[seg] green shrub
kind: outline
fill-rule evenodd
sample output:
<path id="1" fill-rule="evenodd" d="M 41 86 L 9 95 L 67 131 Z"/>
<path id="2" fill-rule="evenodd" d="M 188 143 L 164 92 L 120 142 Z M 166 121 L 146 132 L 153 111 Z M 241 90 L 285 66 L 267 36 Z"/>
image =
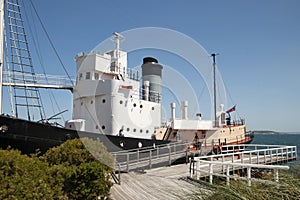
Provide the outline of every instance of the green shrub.
<path id="1" fill-rule="evenodd" d="M 63 186 L 63 190 L 70 199 L 94 199 L 98 196 L 107 197 L 109 193 L 112 183 L 110 179 L 111 166 L 113 165 L 113 158 L 107 151 L 104 145 L 97 141 L 90 139 L 84 138 L 82 139 L 76 139 L 67 141 L 61 145 L 48 150 L 44 156 L 40 158 L 48 163 L 51 168 L 53 168 L 52 173 L 58 177 L 60 177 L 60 182 Z"/>
<path id="2" fill-rule="evenodd" d="M 14 150 L 0 150 L 0 199 L 68 199 L 63 193 L 61 185 L 57 184 L 55 178 L 50 177 L 49 168 L 46 163 L 41 161 L 36 158 L 31 158 L 25 155 L 21 155 L 20 151 Z"/>
<path id="3" fill-rule="evenodd" d="M 106 150 L 105 146 L 100 142 L 89 139 L 75 139 L 67 141 L 61 145 L 48 150 L 44 155 L 39 157 L 35 154 L 30 157 L 26 155 L 21 155 L 20 151 L 14 150 L 0 150 L 0 199 L 87 199 L 94 199 L 98 197 L 104 198 L 108 197 L 112 183 L 110 180 L 110 174 L 113 164 L 113 158 Z M 86 145 L 89 150 L 85 147 Z"/>

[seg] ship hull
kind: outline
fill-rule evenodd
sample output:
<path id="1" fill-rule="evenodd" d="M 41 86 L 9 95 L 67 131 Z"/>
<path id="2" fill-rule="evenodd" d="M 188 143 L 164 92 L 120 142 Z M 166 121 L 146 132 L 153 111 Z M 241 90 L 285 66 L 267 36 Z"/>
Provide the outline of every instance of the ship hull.
<path id="1" fill-rule="evenodd" d="M 126 150 L 135 149 L 141 147 L 151 147 L 155 145 L 167 144 L 171 141 L 154 140 L 126 137 L 107 135 L 67 129 L 51 125 L 52 124 L 34 122 L 10 117 L 9 116 L 1 115 L 0 118 L 0 148 L 5 149 L 9 147 L 15 149 L 19 149 L 23 153 L 28 154 L 36 152 L 38 149 L 42 154 L 52 147 L 58 146 L 68 140 L 78 138 L 87 137 L 95 139 L 101 141 L 105 145 L 109 152 L 114 152 L 122 150 Z"/>

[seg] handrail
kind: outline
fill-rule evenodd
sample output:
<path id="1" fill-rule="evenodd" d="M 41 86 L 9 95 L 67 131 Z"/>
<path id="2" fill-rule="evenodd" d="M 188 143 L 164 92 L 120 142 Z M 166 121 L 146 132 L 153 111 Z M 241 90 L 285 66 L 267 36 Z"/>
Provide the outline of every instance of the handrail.
<path id="1" fill-rule="evenodd" d="M 172 159 L 178 159 L 179 157 L 183 157 L 187 156 L 187 152 L 189 143 L 175 142 L 176 143 L 171 143 L 164 145 L 159 145 L 154 147 L 143 149 L 137 149 L 134 151 L 126 151 L 116 152 L 112 153 L 115 158 L 115 163 L 116 163 L 125 167 L 127 172 L 133 168 L 131 167 L 144 166 L 149 166 L 149 168 L 152 168 L 152 165 L 164 162 L 168 162 L 170 166 L 172 162 Z"/>
<path id="2" fill-rule="evenodd" d="M 200 173 L 204 173 L 209 177 L 209 181 L 212 185 L 213 174 L 215 176 L 225 177 L 228 185 L 229 185 L 229 179 L 232 178 L 244 180 L 247 180 L 250 187 L 251 181 L 255 181 L 269 183 L 274 183 L 274 182 L 252 178 L 251 177 L 251 168 L 258 168 L 273 169 L 275 172 L 275 184 L 277 184 L 278 180 L 278 169 L 288 170 L 290 168 L 288 166 L 284 166 L 266 165 L 267 163 L 271 164 L 280 161 L 286 162 L 290 160 L 297 159 L 297 146 L 274 145 L 246 144 L 240 145 L 231 145 L 223 146 L 223 149 L 227 147 L 227 151 L 225 154 L 221 154 L 205 156 L 201 156 L 195 157 L 192 164 L 192 160 L 190 160 L 190 177 L 192 178 L 196 171 L 196 179 L 198 180 L 200 177 Z M 247 178 L 243 177 L 239 177 L 230 175 L 230 166 L 234 171 L 234 166 L 242 167 L 243 168 L 247 168 Z M 219 165 L 222 167 L 218 169 L 222 173 L 213 173 L 213 165 Z M 201 169 L 200 163 L 203 163 L 207 165 L 202 165 L 202 167 L 209 167 L 206 171 Z M 222 157 L 222 161 L 216 161 L 212 158 L 219 158 Z M 232 159 L 227 161 L 223 158 L 227 157 L 231 157 L 232 155 Z M 252 163 L 253 159 L 257 159 L 257 164 Z M 226 169 L 226 175 L 222 174 L 224 171 L 224 166 Z M 235 156 L 238 156 L 239 161 L 234 159 Z M 266 147 L 263 149 L 257 149 L 262 147 Z M 244 163 L 248 158 L 248 163 Z M 255 149 L 246 149 L 250 147 Z M 236 151 L 238 150 L 244 150 L 242 151 Z M 194 162 L 196 162 L 196 167 L 194 163 Z M 228 147 L 230 149 L 228 152 Z M 258 160 L 264 158 L 260 161 Z M 261 162 L 264 164 L 259 164 Z M 227 153 L 231 151 L 231 153 Z"/>

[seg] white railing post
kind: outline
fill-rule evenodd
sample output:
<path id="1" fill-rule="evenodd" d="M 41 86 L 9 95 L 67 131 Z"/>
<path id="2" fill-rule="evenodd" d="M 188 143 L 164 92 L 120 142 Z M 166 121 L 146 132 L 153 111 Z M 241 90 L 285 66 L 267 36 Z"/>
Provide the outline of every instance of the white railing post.
<path id="1" fill-rule="evenodd" d="M 278 183 L 279 179 L 278 169 L 274 169 L 274 174 L 275 182 Z"/>
<path id="2" fill-rule="evenodd" d="M 137 159 L 139 163 L 139 156 L 140 158 L 139 153 L 139 149 L 137 149 Z"/>
<path id="3" fill-rule="evenodd" d="M 259 164 L 259 156 L 260 152 L 259 150 L 258 152 L 256 148 L 257 160 L 257 162 L 255 163 Z M 255 145 L 255 147 L 256 147 L 256 146 Z"/>
<path id="4" fill-rule="evenodd" d="M 251 167 L 247 167 L 247 174 L 248 186 L 251 186 Z"/>
<path id="5" fill-rule="evenodd" d="M 229 178 L 230 172 L 230 165 L 227 165 L 226 170 L 226 185 L 229 186 L 230 184 L 230 176 Z"/>
<path id="6" fill-rule="evenodd" d="M 212 184 L 213 182 L 213 165 L 211 162 L 209 165 L 209 183 Z"/>

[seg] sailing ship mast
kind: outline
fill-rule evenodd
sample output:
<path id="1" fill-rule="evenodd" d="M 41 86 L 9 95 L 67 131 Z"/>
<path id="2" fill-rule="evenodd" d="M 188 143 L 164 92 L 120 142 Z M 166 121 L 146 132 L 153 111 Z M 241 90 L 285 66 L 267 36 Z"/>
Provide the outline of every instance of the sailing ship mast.
<path id="1" fill-rule="evenodd" d="M 2 82 L 4 59 L 4 0 L 0 0 L 0 114 L 2 114 Z"/>
<path id="2" fill-rule="evenodd" d="M 214 92 L 213 96 L 214 112 L 214 124 L 216 128 L 218 126 L 217 119 L 216 101 L 216 56 L 219 55 L 214 53 L 210 55 L 213 57 L 213 87 L 214 91 L 212 92 Z"/>
<path id="3" fill-rule="evenodd" d="M 41 100 L 41 97 L 38 88 L 61 89 L 73 90 L 73 84 L 68 84 L 70 80 L 66 80 L 62 77 L 56 76 L 39 75 L 35 73 L 28 42 L 22 17 L 21 7 L 18 0 L 0 0 L 0 112 L 2 113 L 2 93 L 3 86 L 8 86 L 12 88 L 14 92 L 10 92 L 11 103 L 12 107 L 12 115 L 18 118 L 21 113 L 25 114 L 28 120 L 45 119 L 45 114 Z M 7 51 L 4 52 L 4 44 L 6 44 Z M 7 59 L 4 65 L 5 58 Z M 40 79 L 42 76 L 44 80 Z M 42 84 L 38 81 L 44 82 Z M 60 82 L 66 83 L 64 85 Z"/>

